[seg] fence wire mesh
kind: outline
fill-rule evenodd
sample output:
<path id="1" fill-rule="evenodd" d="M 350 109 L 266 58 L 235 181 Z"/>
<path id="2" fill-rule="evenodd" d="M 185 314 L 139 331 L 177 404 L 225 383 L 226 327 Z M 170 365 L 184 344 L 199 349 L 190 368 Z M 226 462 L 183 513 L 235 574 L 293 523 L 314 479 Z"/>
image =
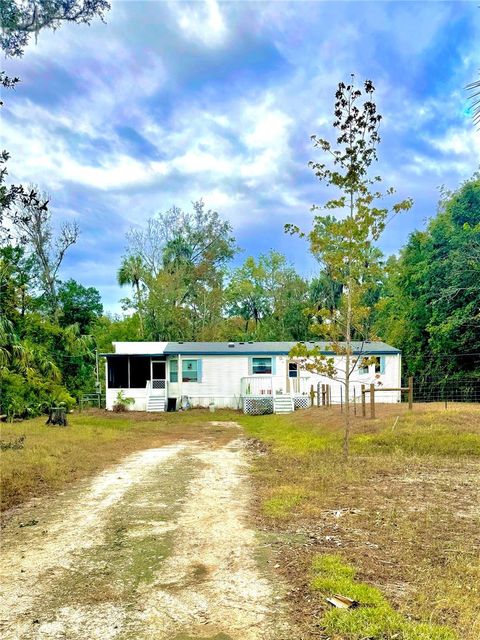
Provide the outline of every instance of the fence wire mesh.
<path id="1" fill-rule="evenodd" d="M 413 403 L 446 402 L 476 403 L 480 402 L 480 378 L 451 378 L 447 377 L 441 378 L 425 377 L 427 378 L 414 378 L 413 393 Z"/>

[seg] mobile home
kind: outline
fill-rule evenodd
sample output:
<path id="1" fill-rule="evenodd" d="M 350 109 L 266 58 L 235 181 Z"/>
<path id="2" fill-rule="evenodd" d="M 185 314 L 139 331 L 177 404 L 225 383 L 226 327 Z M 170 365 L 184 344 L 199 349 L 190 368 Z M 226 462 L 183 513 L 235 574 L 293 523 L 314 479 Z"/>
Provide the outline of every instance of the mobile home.
<path id="1" fill-rule="evenodd" d="M 343 392 L 341 382 L 300 369 L 299 364 L 288 355 L 296 342 L 115 342 L 114 353 L 101 354 L 106 358 L 106 408 L 112 409 L 120 392 L 133 399 L 132 409 L 142 411 L 158 411 L 173 410 L 188 406 L 242 409 L 245 413 L 285 412 L 310 406 L 310 391 L 322 384 L 330 384 L 332 403 L 339 402 Z M 375 384 L 377 388 L 397 388 L 401 386 L 401 354 L 399 350 L 382 342 L 353 343 L 353 355 L 361 355 L 352 376 L 351 393 L 359 397 L 361 385 Z M 343 356 L 334 355 L 328 342 L 310 342 L 307 347 L 318 346 L 323 353 L 334 358 L 335 366 L 342 367 Z M 401 399 L 398 391 L 387 391 L 381 395 L 381 402 L 397 402 Z M 371 362 L 363 367 L 363 356 Z"/>

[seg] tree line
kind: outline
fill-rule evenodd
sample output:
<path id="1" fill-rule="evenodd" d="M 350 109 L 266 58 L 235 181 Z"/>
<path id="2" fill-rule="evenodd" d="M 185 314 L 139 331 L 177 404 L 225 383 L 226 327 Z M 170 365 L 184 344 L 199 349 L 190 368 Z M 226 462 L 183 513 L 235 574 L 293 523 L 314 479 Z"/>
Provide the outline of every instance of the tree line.
<path id="1" fill-rule="evenodd" d="M 153 216 L 143 228 L 136 227 L 127 234 L 127 251 L 118 267 L 117 280 L 126 290 L 123 315 L 104 314 L 99 290 L 72 280 L 62 281 L 59 275 L 64 254 L 82 238 L 76 225 L 54 227 L 50 211 L 33 217 L 4 234 L 0 251 L 1 413 L 24 415 L 42 410 L 48 404 L 63 402 L 72 404 L 81 393 L 95 391 L 95 349 L 109 351 L 113 340 L 299 341 L 332 340 L 332 319 L 340 314 L 345 284 L 319 265 L 318 276 L 307 280 L 277 251 L 246 259 L 237 267 L 230 266 L 239 250 L 230 224 L 199 200 L 188 212 L 175 207 Z M 414 231 L 397 256 L 386 257 L 376 248 L 367 269 L 373 280 L 365 291 L 368 300 L 356 303 L 363 320 L 352 327 L 352 340 L 382 339 L 402 350 L 407 373 L 417 376 L 479 376 L 480 320 L 480 175 L 476 175 L 454 192 L 443 192 L 437 214 L 431 218 L 424 230 Z"/>
<path id="2" fill-rule="evenodd" d="M 186 211 L 175 206 L 154 215 L 143 227 L 134 227 L 127 233 L 125 254 L 118 265 L 117 281 L 125 290 L 122 315 L 105 314 L 98 290 L 71 279 L 64 282 L 61 276 L 65 255 L 82 240 L 78 223 L 52 219 L 50 196 L 35 185 L 7 185 L 8 151 L 0 153 L 0 387 L 0 412 L 11 417 L 34 415 L 55 403 L 72 406 L 81 394 L 96 391 L 95 351 L 109 351 L 113 340 L 291 341 L 328 340 L 349 358 L 351 341 L 381 339 L 403 350 L 405 373 L 421 377 L 479 377 L 480 329 L 480 174 L 476 174 L 453 192 L 442 191 L 437 213 L 431 217 L 424 230 L 413 232 L 397 256 L 384 256 L 375 243 L 393 216 L 410 209 L 412 201 L 382 204 L 394 195 L 394 189 L 379 190 L 380 177 L 370 174 L 370 165 L 377 160 L 379 116 L 373 99 L 374 85 L 366 80 L 362 92 L 353 81 L 349 84 L 340 83 L 336 92 L 333 127 L 337 132 L 336 145 L 313 135 L 314 147 L 324 155 L 310 165 L 318 179 L 334 187 L 339 194 L 321 206 L 325 213 L 316 215 L 309 234 L 291 226 L 286 231 L 304 236 L 319 267 L 315 278 L 307 279 L 278 251 L 244 259 L 240 266 L 231 266 L 240 250 L 229 222 L 199 199 Z M 108 9 L 108 2 L 39 2 L 40 11 L 8 2 L 1 5 L 3 32 L 0 45 L 8 56 L 21 56 L 32 32 L 67 22 L 88 22 Z M 4 89 L 12 89 L 19 80 L 0 75 Z M 306 356 L 300 345 L 297 356 Z"/>

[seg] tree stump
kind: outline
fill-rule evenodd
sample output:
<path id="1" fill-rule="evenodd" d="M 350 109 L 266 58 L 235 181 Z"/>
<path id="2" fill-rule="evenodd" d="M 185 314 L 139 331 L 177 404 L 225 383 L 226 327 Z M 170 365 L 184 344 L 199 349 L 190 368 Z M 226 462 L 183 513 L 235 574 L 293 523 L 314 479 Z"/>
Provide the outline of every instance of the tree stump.
<path id="1" fill-rule="evenodd" d="M 61 426 L 67 426 L 66 407 L 51 407 L 49 410 L 49 416 L 46 424 L 56 425 Z"/>

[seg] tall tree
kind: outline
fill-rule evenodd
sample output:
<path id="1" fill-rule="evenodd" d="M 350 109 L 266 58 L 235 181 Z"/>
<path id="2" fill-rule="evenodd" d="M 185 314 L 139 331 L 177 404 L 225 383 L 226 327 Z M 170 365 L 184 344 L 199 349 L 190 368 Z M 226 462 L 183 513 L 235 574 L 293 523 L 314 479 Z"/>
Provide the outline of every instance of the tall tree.
<path id="1" fill-rule="evenodd" d="M 84 335 L 89 334 L 95 321 L 103 314 L 103 308 L 99 291 L 93 287 L 86 287 L 72 279 L 70 279 L 60 284 L 58 291 L 58 300 L 61 312 L 59 321 L 62 327 L 68 327 L 77 323 L 80 335 Z"/>
<path id="2" fill-rule="evenodd" d="M 52 225 L 52 216 L 47 207 L 38 207 L 36 205 L 24 207 L 17 221 L 15 233 L 24 239 L 28 251 L 35 259 L 39 269 L 38 278 L 43 291 L 47 308 L 54 317 L 59 311 L 57 291 L 58 279 L 58 273 L 67 252 L 70 247 L 77 242 L 80 232 L 77 222 L 63 222 L 56 233 Z M 42 200 L 48 203 L 48 194 L 42 194 Z M 38 188 L 32 187 L 33 191 L 38 192 Z"/>
<path id="3" fill-rule="evenodd" d="M 144 291 L 145 287 L 143 281 L 145 274 L 145 269 L 141 257 L 137 255 L 130 255 L 124 257 L 117 273 L 117 280 L 120 286 L 130 285 L 134 290 L 134 297 L 135 295 L 134 305 L 138 313 L 141 337 L 144 338 L 144 324 L 143 317 Z"/>
<path id="4" fill-rule="evenodd" d="M 240 318 L 244 321 L 244 339 L 251 338 L 267 340 L 284 340 L 305 339 L 305 333 L 308 329 L 308 316 L 304 311 L 307 305 L 307 284 L 296 272 L 283 255 L 275 251 L 271 251 L 267 254 L 262 254 L 258 258 L 248 257 L 243 264 L 231 273 L 229 285 L 226 290 L 226 308 L 229 316 Z"/>
<path id="5" fill-rule="evenodd" d="M 443 193 L 437 215 L 431 219 L 425 230 L 412 232 L 398 259 L 390 261 L 385 293 L 378 303 L 376 327 L 385 337 L 402 349 L 405 372 L 420 378 L 454 376 L 459 378 L 477 376 L 480 347 L 480 289 L 478 285 L 480 274 L 480 175 L 476 174 L 456 191 Z"/>
<path id="6" fill-rule="evenodd" d="M 226 266 L 238 249 L 229 222 L 222 219 L 218 213 L 205 207 L 202 200 L 193 203 L 191 211 L 184 211 L 175 206 L 166 212 L 158 214 L 149 220 L 145 228 L 133 229 L 128 233 L 128 254 L 138 265 L 142 265 L 142 281 L 146 291 L 143 300 L 145 335 L 154 339 L 201 339 L 203 335 L 213 336 L 212 328 L 218 326 L 222 313 L 223 284 Z M 137 295 L 133 305 L 139 310 L 139 299 Z"/>
<path id="7" fill-rule="evenodd" d="M 329 308 L 319 309 L 319 319 L 330 318 L 328 323 L 322 322 L 322 329 L 328 336 L 333 352 L 342 357 L 343 367 L 336 366 L 331 358 L 324 357 L 318 349 L 309 350 L 305 345 L 297 345 L 292 353 L 305 368 L 340 380 L 345 389 L 345 423 L 343 449 L 345 457 L 349 454 L 350 420 L 350 383 L 353 372 L 363 354 L 353 354 L 352 341 L 355 334 L 368 338 L 366 322 L 369 312 L 366 295 L 377 277 L 379 264 L 371 260 L 373 245 L 382 233 L 390 213 L 395 214 L 410 209 L 412 200 L 404 200 L 390 206 L 380 206 L 380 200 L 395 193 L 391 187 L 383 193 L 376 187 L 381 181 L 380 176 L 370 174 L 371 164 L 377 160 L 377 147 L 381 139 L 378 132 L 381 119 L 373 99 L 374 87 L 370 79 L 364 82 L 364 93 L 355 87 L 353 74 L 350 84 L 339 83 L 335 98 L 333 127 L 338 131 L 335 144 L 312 135 L 313 145 L 325 154 L 326 162 L 310 162 L 311 166 L 319 180 L 336 189 L 338 197 L 332 198 L 322 206 L 314 206 L 314 210 L 325 209 L 328 214 L 315 216 L 313 229 L 308 235 L 311 250 L 334 281 L 344 284 L 339 306 L 333 316 Z M 297 226 L 287 225 L 287 231 L 304 235 Z M 340 213 L 337 217 L 329 213 L 336 210 Z M 362 94 L 366 99 L 361 103 Z"/>

